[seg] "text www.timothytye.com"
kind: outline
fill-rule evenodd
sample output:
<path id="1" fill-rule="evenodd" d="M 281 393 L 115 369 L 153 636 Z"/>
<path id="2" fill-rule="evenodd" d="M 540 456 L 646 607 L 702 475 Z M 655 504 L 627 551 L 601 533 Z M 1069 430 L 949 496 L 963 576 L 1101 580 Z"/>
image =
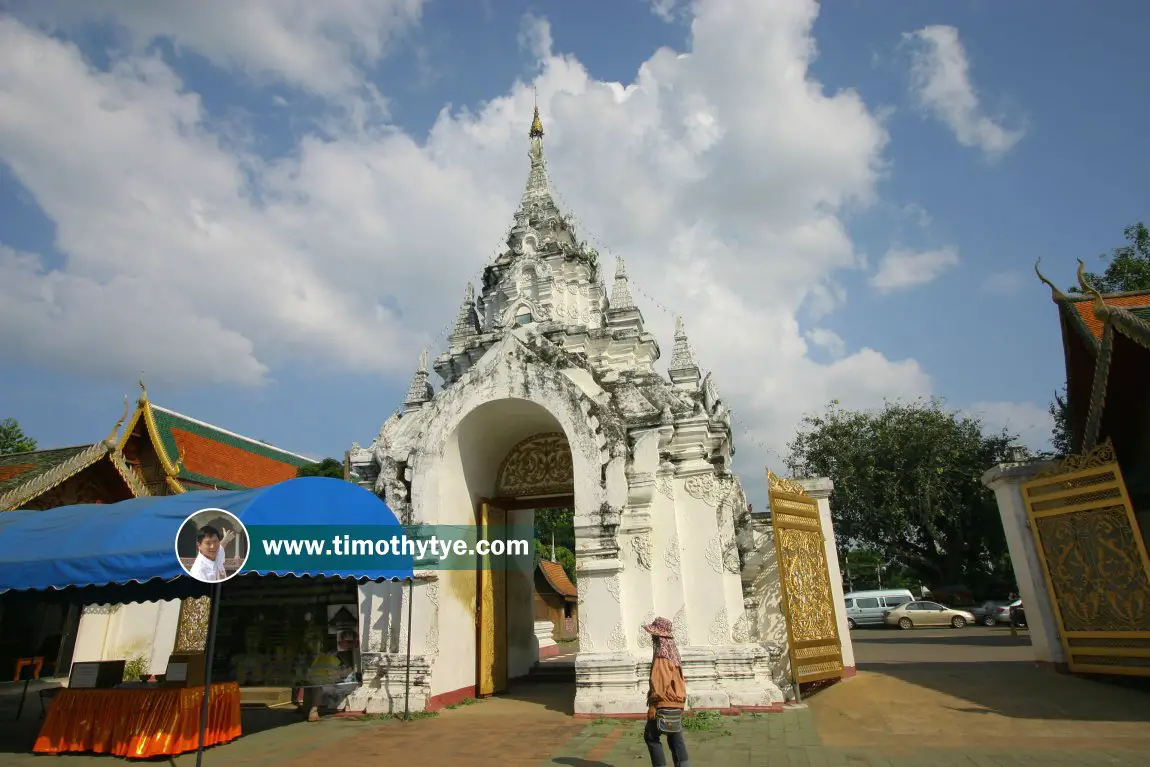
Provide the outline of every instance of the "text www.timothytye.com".
<path id="1" fill-rule="evenodd" d="M 464 540 L 441 539 L 433 536 L 425 540 L 417 540 L 401 536 L 394 536 L 389 539 L 353 539 L 348 535 L 338 535 L 328 539 L 262 540 L 264 554 L 270 556 L 384 556 L 404 555 L 425 559 L 429 556 L 445 559 L 450 555 L 461 556 L 520 556 L 530 554 L 530 543 L 525 540 L 477 540 L 473 546 Z"/>

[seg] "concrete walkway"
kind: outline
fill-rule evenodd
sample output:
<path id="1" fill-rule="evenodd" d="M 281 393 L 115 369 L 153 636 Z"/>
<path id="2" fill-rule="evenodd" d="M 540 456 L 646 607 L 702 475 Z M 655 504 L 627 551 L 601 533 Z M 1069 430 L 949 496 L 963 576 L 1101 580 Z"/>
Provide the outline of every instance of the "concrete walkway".
<path id="1" fill-rule="evenodd" d="M 883 666 L 881 673 L 871 670 L 816 694 L 805 704 L 779 713 L 703 719 L 704 728 L 686 733 L 693 764 L 727 767 L 818 767 L 822 765 L 889 767 L 1005 767 L 1037 764 L 1123 767 L 1150 764 L 1150 695 L 1044 671 L 1027 664 L 938 664 Z M 287 717 L 262 723 L 269 728 L 206 752 L 204 763 L 210 767 L 308 767 L 352 761 L 370 767 L 401 763 L 408 767 L 484 767 L 497 764 L 503 767 L 616 767 L 647 764 L 641 722 L 610 720 L 574 720 L 570 715 L 572 688 L 568 685 L 532 685 L 511 696 L 480 701 L 408 723 L 379 719 L 330 719 L 311 724 Z M 62 767 L 96 767 L 124 761 L 98 756 L 33 757 L 5 739 L 0 760 L 7 767 L 53 764 Z M 194 765 L 194 753 L 158 763 L 184 767 Z"/>

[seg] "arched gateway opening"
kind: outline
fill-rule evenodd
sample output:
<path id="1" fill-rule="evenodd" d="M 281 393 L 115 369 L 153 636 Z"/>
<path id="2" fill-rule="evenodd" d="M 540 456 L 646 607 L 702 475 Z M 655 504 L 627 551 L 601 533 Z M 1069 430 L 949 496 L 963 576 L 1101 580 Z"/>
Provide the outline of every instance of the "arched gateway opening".
<path id="1" fill-rule="evenodd" d="M 558 420 L 543 406 L 524 399 L 505 399 L 482 404 L 463 418 L 447 443 L 440 478 L 441 510 L 458 509 L 466 496 L 480 539 L 504 541 L 504 554 L 480 556 L 474 576 L 475 666 L 475 692 L 479 697 L 507 692 L 513 680 L 526 677 L 542 656 L 542 646 L 571 635 L 572 621 L 579 619 L 570 583 L 559 565 L 542 564 L 536 552 L 516 553 L 514 541 L 529 545 L 536 538 L 535 511 L 575 507 L 576 484 L 570 443 Z M 459 596 L 467 589 L 466 583 L 457 583 L 451 590 Z M 453 581 L 465 580 L 461 572 L 449 575 Z M 565 604 L 553 610 L 556 596 Z"/>

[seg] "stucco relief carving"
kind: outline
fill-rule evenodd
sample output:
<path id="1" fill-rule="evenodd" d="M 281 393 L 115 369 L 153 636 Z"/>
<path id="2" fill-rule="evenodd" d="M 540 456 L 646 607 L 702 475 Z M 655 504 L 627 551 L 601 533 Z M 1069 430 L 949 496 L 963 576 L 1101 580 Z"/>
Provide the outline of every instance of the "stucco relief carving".
<path id="1" fill-rule="evenodd" d="M 438 622 L 437 618 L 433 618 L 433 621 L 425 636 L 424 642 L 425 642 L 426 653 L 433 656 L 438 654 L 439 650 L 439 637 Z"/>
<path id="2" fill-rule="evenodd" d="M 676 532 L 667 543 L 663 553 L 664 563 L 666 567 L 673 577 L 677 577 L 680 575 L 681 559 L 678 537 Z"/>
<path id="3" fill-rule="evenodd" d="M 642 534 L 632 538 L 631 544 L 638 566 L 644 570 L 648 571 L 651 569 L 652 547 L 652 542 L 650 534 Z"/>
<path id="4" fill-rule="evenodd" d="M 745 610 L 739 616 L 732 630 L 732 637 L 733 641 L 740 644 L 750 642 L 750 620 Z"/>
<path id="5" fill-rule="evenodd" d="M 715 615 L 710 625 L 708 635 L 708 640 L 711 645 L 717 645 L 726 644 L 730 635 L 730 630 L 726 608 L 722 607 Z"/>
<path id="6" fill-rule="evenodd" d="M 655 612 L 647 612 L 644 617 L 640 625 L 637 635 L 637 642 L 640 647 L 647 648 L 651 648 L 653 643 L 651 636 L 645 629 L 656 617 Z"/>
<path id="7" fill-rule="evenodd" d="M 717 507 L 734 485 L 729 480 L 717 479 L 713 473 L 690 476 L 686 481 L 684 486 L 688 494 L 710 506 Z"/>
<path id="8" fill-rule="evenodd" d="M 613 629 L 608 641 L 608 649 L 614 651 L 620 651 L 626 649 L 627 645 L 627 641 L 626 634 L 623 622 L 620 620 Z"/>
<path id="9" fill-rule="evenodd" d="M 687 621 L 685 606 L 677 612 L 672 621 L 673 633 L 676 643 L 681 646 L 686 646 L 689 641 L 689 629 Z"/>
<path id="10" fill-rule="evenodd" d="M 440 586 L 438 581 L 430 581 L 426 587 L 427 600 L 438 609 L 439 603 L 439 590 Z"/>
<path id="11" fill-rule="evenodd" d="M 655 480 L 655 485 L 657 490 L 667 498 L 673 500 L 674 496 L 672 475 L 666 473 L 657 473 Z"/>
<path id="12" fill-rule="evenodd" d="M 720 574 L 724 571 L 734 574 L 742 574 L 736 545 L 733 537 L 720 532 L 711 538 L 706 547 L 704 556 L 708 564 L 716 574 Z"/>
<path id="13" fill-rule="evenodd" d="M 499 497 L 511 497 L 552 494 L 559 495 L 574 495 L 574 471 L 571 449 L 564 434 L 558 432 L 537 435 L 522 441 L 512 449 L 499 469 L 496 490 Z"/>
<path id="14" fill-rule="evenodd" d="M 582 619 L 579 622 L 579 647 L 580 651 L 589 653 L 594 651 L 594 643 L 590 636 L 587 621 Z"/>
<path id="15" fill-rule="evenodd" d="M 606 579 L 606 584 L 607 590 L 615 601 L 619 604 L 621 601 L 621 583 L 619 578 L 616 574 Z"/>

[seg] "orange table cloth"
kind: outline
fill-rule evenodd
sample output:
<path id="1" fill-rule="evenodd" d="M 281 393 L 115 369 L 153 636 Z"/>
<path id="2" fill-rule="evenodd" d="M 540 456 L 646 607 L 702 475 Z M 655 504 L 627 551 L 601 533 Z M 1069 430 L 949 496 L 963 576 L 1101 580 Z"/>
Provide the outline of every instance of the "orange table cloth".
<path id="1" fill-rule="evenodd" d="M 35 753 L 93 752 L 129 758 L 145 758 L 178 754 L 196 750 L 204 687 L 187 688 L 63 689 L 53 699 L 33 749 Z M 241 736 L 240 690 L 236 682 L 212 684 L 205 747 L 231 741 Z"/>

